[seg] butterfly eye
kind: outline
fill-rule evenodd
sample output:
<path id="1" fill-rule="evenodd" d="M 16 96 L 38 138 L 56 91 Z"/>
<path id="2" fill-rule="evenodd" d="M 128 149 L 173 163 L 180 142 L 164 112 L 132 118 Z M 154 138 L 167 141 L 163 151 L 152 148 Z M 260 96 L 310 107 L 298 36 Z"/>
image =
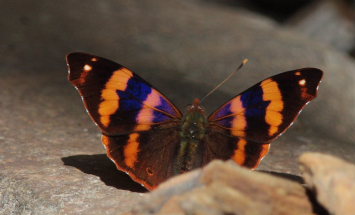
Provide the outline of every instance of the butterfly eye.
<path id="1" fill-rule="evenodd" d="M 146 168 L 146 171 L 149 176 L 155 175 L 154 174 L 151 168 Z"/>
<path id="2" fill-rule="evenodd" d="M 92 67 L 90 65 L 86 64 L 87 65 L 84 65 L 83 69 L 85 70 L 83 71 L 88 71 L 92 70 Z"/>

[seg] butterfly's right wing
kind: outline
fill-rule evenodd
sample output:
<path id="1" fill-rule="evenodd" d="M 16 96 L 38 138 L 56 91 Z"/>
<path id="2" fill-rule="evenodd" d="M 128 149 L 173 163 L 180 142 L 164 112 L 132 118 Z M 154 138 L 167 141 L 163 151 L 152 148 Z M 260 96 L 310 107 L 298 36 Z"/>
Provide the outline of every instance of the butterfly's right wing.
<path id="1" fill-rule="evenodd" d="M 240 165 L 253 169 L 254 169 L 259 165 L 262 158 L 268 153 L 270 145 L 269 143 L 262 144 L 254 141 L 239 137 L 230 135 L 230 133 L 227 129 L 221 128 L 215 125 L 211 125 L 209 128 L 210 132 L 208 134 L 205 139 L 206 145 L 203 159 L 203 163 L 206 164 L 215 159 L 226 160 L 232 159 L 233 160 Z"/>
<path id="2" fill-rule="evenodd" d="M 227 142 L 231 147 L 232 152 L 230 157 L 241 165 L 256 169 L 264 155 L 265 156 L 269 149 L 269 144 L 287 129 L 297 117 L 302 109 L 307 103 L 316 97 L 319 84 L 323 73 L 321 70 L 313 68 L 305 68 L 297 70 L 281 73 L 264 80 L 248 89 L 232 99 L 222 106 L 209 116 L 209 121 L 211 126 L 211 130 L 220 132 L 226 137 L 222 143 Z M 210 138 L 216 138 L 212 131 Z"/>

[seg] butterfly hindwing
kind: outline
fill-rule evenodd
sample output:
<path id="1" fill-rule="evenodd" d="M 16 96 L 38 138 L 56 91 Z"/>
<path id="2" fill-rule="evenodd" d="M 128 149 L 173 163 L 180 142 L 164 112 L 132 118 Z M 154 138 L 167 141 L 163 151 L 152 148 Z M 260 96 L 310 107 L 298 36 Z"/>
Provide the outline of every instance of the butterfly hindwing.
<path id="1" fill-rule="evenodd" d="M 229 130 L 220 128 L 220 127 L 214 125 L 210 125 L 210 131 L 206 136 L 205 142 L 207 145 L 207 149 L 205 153 L 205 162 L 206 164 L 212 160 L 217 159 L 226 160 L 231 159 L 240 165 L 248 168 L 255 169 L 259 164 L 264 156 L 268 153 L 270 144 L 262 144 L 234 136 L 230 135 Z"/>
<path id="2" fill-rule="evenodd" d="M 110 136 L 103 135 L 102 140 L 106 148 L 108 157 L 116 164 L 117 168 L 128 173 L 134 180 L 142 184 L 151 191 L 153 189 L 159 184 L 174 175 L 173 170 L 173 163 L 177 148 L 180 141 L 180 137 L 178 131 L 175 127 L 174 123 L 171 125 L 165 124 L 166 128 L 161 128 L 154 130 L 143 132 L 137 132 L 126 135 Z M 169 142 L 169 147 L 165 144 Z M 164 141 L 162 141 L 162 137 L 164 137 Z"/>
<path id="3" fill-rule="evenodd" d="M 231 156 L 238 163 L 242 163 L 243 157 L 256 157 L 252 160 L 259 160 L 267 153 L 269 148 L 268 144 L 276 138 L 288 128 L 298 116 L 300 112 L 307 103 L 316 97 L 318 86 L 322 76 L 322 71 L 314 68 L 306 68 L 282 73 L 271 77 L 260 82 L 238 95 L 222 106 L 209 116 L 210 124 L 227 130 L 227 134 L 240 138 L 236 143 L 239 150 L 238 156 Z M 242 164 L 250 167 L 253 162 L 247 161 L 250 165 Z"/>
<path id="4" fill-rule="evenodd" d="M 82 97 L 89 114 L 105 134 L 113 135 L 124 134 L 135 131 L 145 131 L 161 123 L 181 118 L 181 113 L 168 99 L 155 89 L 148 83 L 128 69 L 116 63 L 106 59 L 89 54 L 79 53 L 72 53 L 67 56 L 67 61 L 69 68 L 69 80 L 76 86 Z"/>

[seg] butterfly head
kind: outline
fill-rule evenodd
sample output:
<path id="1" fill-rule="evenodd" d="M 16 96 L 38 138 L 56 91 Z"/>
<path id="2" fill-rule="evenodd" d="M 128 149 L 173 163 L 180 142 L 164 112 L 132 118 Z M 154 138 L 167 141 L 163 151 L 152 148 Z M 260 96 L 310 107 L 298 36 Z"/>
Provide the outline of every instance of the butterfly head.
<path id="1" fill-rule="evenodd" d="M 199 98 L 195 98 L 193 103 L 187 107 L 187 111 L 190 112 L 198 112 L 204 115 L 205 114 L 205 110 L 201 105 L 201 100 Z"/>

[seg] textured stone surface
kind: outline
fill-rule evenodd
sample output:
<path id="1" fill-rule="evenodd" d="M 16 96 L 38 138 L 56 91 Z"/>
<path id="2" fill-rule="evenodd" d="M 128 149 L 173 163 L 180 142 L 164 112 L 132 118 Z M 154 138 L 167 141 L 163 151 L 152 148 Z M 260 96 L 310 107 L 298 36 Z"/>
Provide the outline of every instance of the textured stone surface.
<path id="1" fill-rule="evenodd" d="M 320 96 L 306 108 L 301 117 L 290 131 L 273 144 L 269 156 L 265 158 L 260 169 L 297 174 L 297 156 L 306 151 L 318 151 L 330 153 L 354 162 L 355 119 L 355 89 L 353 85 L 355 77 L 355 64 L 351 59 L 295 32 L 285 29 L 264 18 L 239 9 L 219 6 L 202 1 L 175 0 L 171 1 L 156 0 L 152 1 L 87 1 L 82 4 L 69 1 L 35 1 L 3 0 L 0 9 L 1 18 L 0 51 L 1 59 L 0 72 L 0 214 L 79 214 L 115 214 L 129 210 L 144 190 L 115 168 L 105 156 L 105 152 L 100 142 L 99 132 L 86 114 L 77 93 L 66 80 L 65 54 L 79 50 L 111 58 L 133 69 L 172 99 L 181 109 L 195 97 L 200 97 L 232 71 L 245 56 L 251 61 L 237 76 L 204 103 L 208 110 L 212 110 L 230 97 L 266 77 L 279 72 L 307 66 L 319 67 L 325 71 L 325 77 L 320 89 Z"/>
<path id="2" fill-rule="evenodd" d="M 344 1 L 325 0 L 323 1 L 315 1 L 307 7 L 300 11 L 291 20 L 287 21 L 290 26 L 315 40 L 320 41 L 344 52 L 348 52 L 355 46 L 355 30 L 354 13 L 353 8 Z M 318 27 L 322 25 L 322 29 Z"/>
<path id="3" fill-rule="evenodd" d="M 313 214 L 312 206 L 308 199 L 305 189 L 299 184 L 291 181 L 268 175 L 269 174 L 255 172 L 238 166 L 233 162 L 213 161 L 206 167 L 168 181 L 141 201 L 132 212 L 127 214 L 135 215 L 164 214 L 237 214 L 241 215 L 262 214 L 276 215 L 283 214 Z"/>
<path id="4" fill-rule="evenodd" d="M 308 185 L 313 189 L 317 196 L 318 201 L 333 214 L 338 215 L 353 215 L 355 212 L 355 165 L 351 164 L 333 156 L 317 153 L 305 153 L 300 158 L 301 167 L 303 171 L 303 175 L 306 183 Z"/>

